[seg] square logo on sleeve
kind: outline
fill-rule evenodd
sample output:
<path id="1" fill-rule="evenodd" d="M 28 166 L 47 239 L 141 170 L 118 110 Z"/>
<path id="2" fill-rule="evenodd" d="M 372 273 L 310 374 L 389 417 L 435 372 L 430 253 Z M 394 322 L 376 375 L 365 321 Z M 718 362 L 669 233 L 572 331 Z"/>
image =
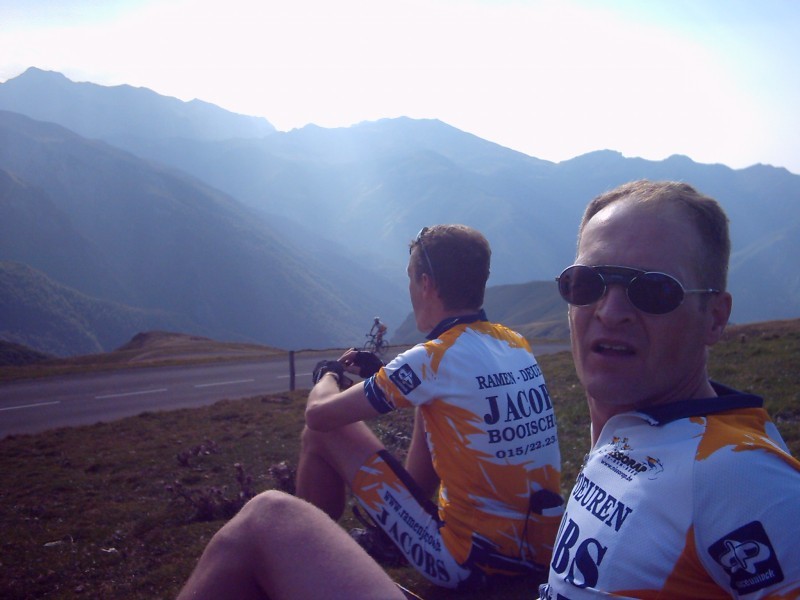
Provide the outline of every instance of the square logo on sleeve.
<path id="1" fill-rule="evenodd" d="M 783 581 L 784 576 L 768 536 L 762 524 L 758 521 L 754 521 L 726 535 L 709 547 L 709 553 L 716 562 L 721 565 L 730 576 L 731 586 L 742 596 Z"/>
<path id="2" fill-rule="evenodd" d="M 390 375 L 390 380 L 395 384 L 402 394 L 406 395 L 412 391 L 421 384 L 420 379 L 408 364 L 404 364 Z"/>

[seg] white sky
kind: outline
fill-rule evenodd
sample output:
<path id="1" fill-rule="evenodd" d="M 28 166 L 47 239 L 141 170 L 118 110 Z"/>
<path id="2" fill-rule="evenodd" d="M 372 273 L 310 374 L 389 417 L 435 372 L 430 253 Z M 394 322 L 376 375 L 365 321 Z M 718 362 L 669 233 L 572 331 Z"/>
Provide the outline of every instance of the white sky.
<path id="1" fill-rule="evenodd" d="M 800 173 L 800 3 L 795 0 L 335 0 L 0 0 L 0 82 L 16 76 L 31 66 L 61 72 L 72 80 L 108 85 L 131 84 L 185 100 L 198 98 L 235 112 L 262 116 L 283 131 L 313 123 L 333 128 L 386 117 L 435 118 L 486 139 L 542 159 L 559 161 L 604 148 L 656 161 L 680 153 L 702 163 L 722 163 L 737 169 L 764 162 Z"/>

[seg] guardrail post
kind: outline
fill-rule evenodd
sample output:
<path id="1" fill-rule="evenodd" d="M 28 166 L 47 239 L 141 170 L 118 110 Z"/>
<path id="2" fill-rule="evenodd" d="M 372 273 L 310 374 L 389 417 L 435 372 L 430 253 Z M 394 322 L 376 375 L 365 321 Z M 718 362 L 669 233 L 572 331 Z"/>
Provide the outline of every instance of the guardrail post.
<path id="1" fill-rule="evenodd" d="M 291 350 L 289 352 L 289 360 L 290 382 L 290 391 L 295 391 L 295 351 Z"/>

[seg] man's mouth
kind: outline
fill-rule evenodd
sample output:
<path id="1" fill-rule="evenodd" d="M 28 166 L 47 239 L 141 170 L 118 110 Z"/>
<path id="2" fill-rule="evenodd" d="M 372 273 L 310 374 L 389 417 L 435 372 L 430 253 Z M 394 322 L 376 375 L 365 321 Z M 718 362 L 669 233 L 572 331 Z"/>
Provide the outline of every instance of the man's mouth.
<path id="1" fill-rule="evenodd" d="M 604 355 L 629 356 L 635 354 L 634 349 L 629 345 L 621 343 L 605 342 L 598 342 L 592 345 L 593 352 Z"/>

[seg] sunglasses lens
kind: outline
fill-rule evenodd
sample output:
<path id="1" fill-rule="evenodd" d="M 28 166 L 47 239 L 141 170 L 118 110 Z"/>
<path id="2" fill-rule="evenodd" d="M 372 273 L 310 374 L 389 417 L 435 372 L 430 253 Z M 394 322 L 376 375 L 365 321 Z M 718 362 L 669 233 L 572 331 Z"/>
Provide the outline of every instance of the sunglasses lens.
<path id="1" fill-rule="evenodd" d="M 644 312 L 652 314 L 666 314 L 676 309 L 682 302 L 685 294 L 679 282 L 670 276 L 662 273 L 648 272 L 633 279 L 628 286 L 627 294 L 633 305 Z"/>
<path id="2" fill-rule="evenodd" d="M 570 304 L 578 306 L 585 306 L 594 303 L 603 296 L 605 289 L 605 284 L 600 274 L 593 268 L 580 265 L 573 265 L 562 272 L 558 279 L 559 292 L 564 300 Z"/>

